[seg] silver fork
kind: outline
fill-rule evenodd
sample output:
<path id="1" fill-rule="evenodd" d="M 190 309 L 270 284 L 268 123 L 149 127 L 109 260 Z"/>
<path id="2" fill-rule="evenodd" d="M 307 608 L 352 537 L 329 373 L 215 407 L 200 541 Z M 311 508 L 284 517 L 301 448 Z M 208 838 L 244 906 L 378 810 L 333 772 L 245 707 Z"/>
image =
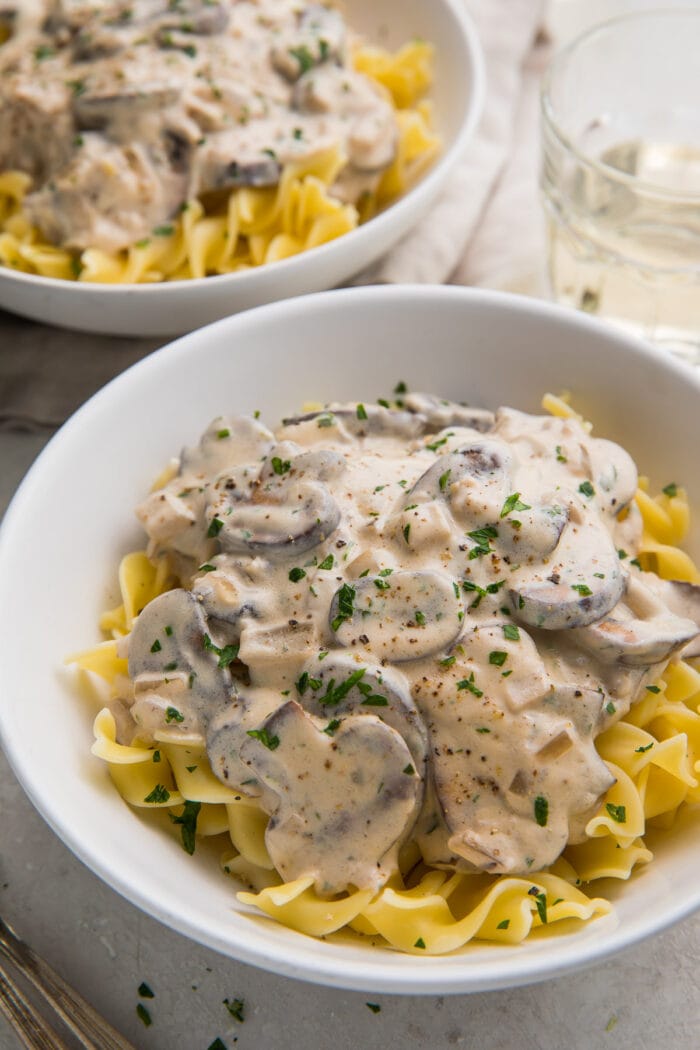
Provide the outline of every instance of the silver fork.
<path id="1" fill-rule="evenodd" d="M 110 1025 L 79 993 L 74 990 L 0 918 L 0 1009 L 16 1031 L 24 1046 L 32 1050 L 70 1050 L 55 1030 L 33 1007 L 5 965 L 9 961 L 52 1009 L 55 1014 L 86 1050 L 134 1050 L 133 1046 Z"/>

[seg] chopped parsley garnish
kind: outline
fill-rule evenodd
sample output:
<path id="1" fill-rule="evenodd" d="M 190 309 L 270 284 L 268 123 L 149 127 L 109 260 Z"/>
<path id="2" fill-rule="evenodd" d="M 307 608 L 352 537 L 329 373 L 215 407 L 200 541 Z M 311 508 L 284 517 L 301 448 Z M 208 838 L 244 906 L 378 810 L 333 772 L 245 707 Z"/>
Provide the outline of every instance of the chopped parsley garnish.
<path id="1" fill-rule="evenodd" d="M 184 715 L 176 708 L 170 705 L 166 710 L 165 721 L 169 724 L 173 722 L 178 723 L 184 722 Z"/>
<path id="2" fill-rule="evenodd" d="M 605 708 L 606 712 L 610 715 L 614 714 L 616 712 L 616 708 L 614 704 L 612 702 L 608 702 L 608 703 Z"/>
<path id="3" fill-rule="evenodd" d="M 394 570 L 391 568 L 386 568 L 384 569 L 383 569 L 378 572 L 378 576 L 382 577 L 386 577 L 392 574 Z"/>
<path id="4" fill-rule="evenodd" d="M 170 638 L 173 634 L 173 629 L 171 625 L 166 625 L 164 629 L 164 633 Z"/>
<path id="5" fill-rule="evenodd" d="M 579 485 L 578 490 L 580 493 L 590 499 L 595 495 L 595 490 L 593 486 L 590 481 L 586 480 Z"/>
<path id="6" fill-rule="evenodd" d="M 283 460 L 279 457 L 275 456 L 271 460 L 272 468 L 275 474 L 279 476 L 283 475 L 289 471 L 291 467 L 291 462 L 288 460 Z"/>
<path id="7" fill-rule="evenodd" d="M 367 420 L 368 416 L 364 404 L 358 403 L 356 410 L 356 415 L 359 420 Z"/>
<path id="8" fill-rule="evenodd" d="M 561 445 L 557 445 L 555 448 L 557 461 L 564 463 L 568 462 L 567 457 L 563 454 Z"/>
<path id="9" fill-rule="evenodd" d="M 150 238 L 144 238 L 136 241 L 134 246 L 139 249 L 143 249 L 147 248 L 150 244 Z"/>
<path id="10" fill-rule="evenodd" d="M 548 921 L 547 916 L 547 911 L 546 894 L 543 892 L 538 892 L 535 896 L 537 911 L 540 919 L 543 924 L 547 924 Z"/>
<path id="11" fill-rule="evenodd" d="M 508 654 L 504 651 L 494 650 L 489 653 L 489 664 L 501 667 L 505 664 Z"/>
<path id="12" fill-rule="evenodd" d="M 336 421 L 334 416 L 329 413 L 319 416 L 317 423 L 318 428 L 329 428 L 334 426 Z"/>
<path id="13" fill-rule="evenodd" d="M 159 763 L 161 760 L 161 755 L 160 750 L 157 749 L 153 751 L 152 760 L 155 763 Z"/>
<path id="14" fill-rule="evenodd" d="M 289 49 L 289 54 L 297 60 L 301 74 L 308 72 L 314 65 L 314 59 L 309 49 L 305 44 L 298 47 Z"/>
<path id="15" fill-rule="evenodd" d="M 162 647 L 160 642 L 157 638 L 153 643 L 150 649 L 150 653 L 156 653 L 161 651 Z"/>
<path id="16" fill-rule="evenodd" d="M 170 814 L 170 818 L 173 824 L 181 826 L 181 838 L 183 849 L 190 855 L 194 854 L 196 842 L 196 831 L 198 815 L 201 809 L 201 802 L 188 800 L 184 804 L 184 808 L 182 814 L 177 816 Z"/>
<path id="17" fill-rule="evenodd" d="M 328 571 L 332 569 L 334 565 L 334 558 L 332 554 L 328 554 L 318 566 L 318 570 Z"/>
<path id="18" fill-rule="evenodd" d="M 73 94 L 77 97 L 81 96 L 85 92 L 86 88 L 85 84 L 83 80 L 70 80 L 66 82 L 66 86 L 70 88 L 73 92 Z"/>
<path id="19" fill-rule="evenodd" d="M 519 511 L 531 509 L 531 505 L 527 505 L 520 500 L 520 492 L 515 492 L 507 497 L 500 512 L 500 517 L 504 518 L 513 511 Z"/>
<path id="20" fill-rule="evenodd" d="M 543 827 L 547 825 L 549 808 L 548 801 L 544 796 L 537 796 L 534 801 L 534 814 L 536 822 L 539 826 Z"/>
<path id="21" fill-rule="evenodd" d="M 230 429 L 226 428 L 221 428 L 217 433 L 217 439 L 222 440 L 228 438 L 230 435 Z"/>
<path id="22" fill-rule="evenodd" d="M 174 661 L 164 665 L 164 671 L 168 672 L 176 670 L 178 666 L 177 662 Z"/>
<path id="23" fill-rule="evenodd" d="M 622 824 L 626 822 L 626 807 L 623 805 L 615 805 L 611 803 L 606 803 L 606 809 L 611 818 L 617 823 Z"/>
<path id="24" fill-rule="evenodd" d="M 34 52 L 34 56 L 37 61 L 42 61 L 55 55 L 55 49 L 48 45 L 39 45 Z"/>
<path id="25" fill-rule="evenodd" d="M 378 590 L 383 591 L 390 589 L 390 584 L 386 580 L 380 579 L 376 579 L 373 581 L 375 586 Z"/>
<path id="26" fill-rule="evenodd" d="M 377 403 L 382 407 L 389 409 L 391 408 L 390 403 L 387 399 L 378 398 Z"/>
<path id="27" fill-rule="evenodd" d="M 136 1011 L 137 1015 L 143 1023 L 145 1027 L 149 1027 L 152 1023 L 152 1019 L 148 1010 L 142 1003 L 138 1003 L 136 1007 Z"/>
<path id="28" fill-rule="evenodd" d="M 372 694 L 367 696 L 362 702 L 362 706 L 370 706 L 381 707 L 388 706 L 388 701 L 386 697 L 378 694 Z"/>
<path id="29" fill-rule="evenodd" d="M 394 394 L 398 395 L 402 395 L 408 392 L 408 387 L 404 381 L 399 381 L 394 389 Z"/>
<path id="30" fill-rule="evenodd" d="M 295 583 L 298 582 L 306 576 L 306 572 L 303 568 L 299 567 L 293 567 L 289 572 L 288 577 L 290 581 Z"/>
<path id="31" fill-rule="evenodd" d="M 511 624 L 503 624 L 502 629 L 503 635 L 506 640 L 516 641 L 520 641 L 519 629 L 517 625 Z"/>
<path id="32" fill-rule="evenodd" d="M 409 540 L 411 527 L 410 523 L 405 525 L 402 531 L 405 542 L 408 544 Z"/>
<path id="33" fill-rule="evenodd" d="M 439 661 L 441 667 L 447 668 L 451 666 L 455 663 L 456 659 L 456 655 L 451 655 Z"/>
<path id="34" fill-rule="evenodd" d="M 157 784 L 149 794 L 144 798 L 144 802 L 150 804 L 164 804 L 170 799 L 170 793 L 163 785 Z"/>
<path id="35" fill-rule="evenodd" d="M 152 990 L 148 984 L 143 982 L 139 985 L 138 992 L 139 996 L 144 998 L 154 999 L 154 994 Z"/>
<path id="36" fill-rule="evenodd" d="M 439 481 L 439 487 L 441 492 L 445 492 L 450 481 L 451 469 L 448 469 L 440 476 Z"/>
<path id="37" fill-rule="evenodd" d="M 205 573 L 216 571 L 216 567 L 210 563 L 206 563 L 198 567 L 200 568 L 197 571 Z"/>
<path id="38" fill-rule="evenodd" d="M 429 450 L 434 452 L 447 443 L 448 437 L 446 436 L 434 442 L 425 445 L 425 448 Z"/>
<path id="39" fill-rule="evenodd" d="M 279 745 L 280 741 L 278 736 L 269 734 L 266 728 L 259 730 L 248 730 L 247 735 L 259 741 L 268 749 L 272 751 L 276 749 Z"/>
<path id="40" fill-rule="evenodd" d="M 426 623 L 426 618 L 424 613 L 420 610 L 415 610 L 414 618 L 415 622 L 418 626 L 424 626 Z"/>
<path id="41" fill-rule="evenodd" d="M 620 548 L 617 552 L 620 560 L 625 560 L 628 556 L 628 554 L 624 549 Z"/>
<path id="42" fill-rule="evenodd" d="M 303 696 L 308 688 L 309 682 L 309 674 L 305 670 L 295 684 L 297 690 L 299 694 Z"/>
<path id="43" fill-rule="evenodd" d="M 655 685 L 647 685 L 646 690 L 654 694 L 658 694 L 661 692 L 660 687 L 659 687 Z"/>
<path id="44" fill-rule="evenodd" d="M 662 492 L 669 497 L 672 498 L 677 497 L 678 487 L 676 483 L 670 483 L 662 489 Z"/>
<path id="45" fill-rule="evenodd" d="M 507 918 L 502 920 L 498 924 L 496 928 L 505 930 L 508 929 L 511 920 Z"/>
<path id="46" fill-rule="evenodd" d="M 377 1014 L 381 1011 L 381 1007 L 379 1004 L 367 1002 L 366 1005 L 373 1013 Z"/>
<path id="47" fill-rule="evenodd" d="M 152 232 L 156 236 L 168 237 L 174 235 L 175 229 L 173 225 L 166 224 L 155 227 Z M 228 434 L 224 435 L 228 437 Z M 218 436 L 221 437 L 220 433 Z"/>
<path id="48" fill-rule="evenodd" d="M 635 753 L 644 753 L 650 750 L 653 746 L 654 742 L 653 741 L 646 745 L 642 745 L 636 748 L 635 749 Z"/>
<path id="49" fill-rule="evenodd" d="M 498 537 L 498 530 L 496 526 L 490 525 L 471 531 L 466 535 L 475 542 L 476 546 L 469 551 L 469 560 L 486 555 L 492 552 L 490 545 L 490 540 Z"/>
<path id="50" fill-rule="evenodd" d="M 223 647 L 219 647 L 213 643 L 209 635 L 206 632 L 203 637 L 203 648 L 207 651 L 213 652 L 219 657 L 218 662 L 218 667 L 224 669 L 238 658 L 239 650 L 239 646 L 234 644 L 230 644 Z"/>
<path id="51" fill-rule="evenodd" d="M 335 731 L 340 727 L 341 721 L 340 719 L 332 719 L 328 724 L 323 730 L 324 733 L 330 736 L 334 735 Z"/>
<path id="52" fill-rule="evenodd" d="M 412 764 L 409 763 L 403 770 L 402 772 L 407 775 L 413 775 L 415 774 L 415 770 Z"/>
<path id="53" fill-rule="evenodd" d="M 332 630 L 337 631 L 344 621 L 352 618 L 354 611 L 354 603 L 356 592 L 354 588 L 345 582 L 338 591 L 338 614 L 331 623 Z"/>
<path id="54" fill-rule="evenodd" d="M 642 570 L 642 566 L 640 561 L 636 558 L 630 560 L 630 564 L 633 565 L 641 570 Z"/>
<path id="55" fill-rule="evenodd" d="M 207 1050 L 228 1050 L 220 1037 L 216 1037 L 212 1043 L 208 1046 Z"/>
<path id="56" fill-rule="evenodd" d="M 324 695 L 317 697 L 320 703 L 328 706 L 338 704 L 340 700 L 344 699 L 353 687 L 360 683 L 366 671 L 366 668 L 359 668 L 350 675 L 346 680 L 336 687 L 335 683 L 335 679 L 330 679 L 327 685 Z M 371 694 L 371 688 L 367 686 L 365 688 L 370 689 Z M 364 695 L 365 689 L 361 689 Z"/>
<path id="57" fill-rule="evenodd" d="M 243 999 L 224 999 L 223 1003 L 226 1007 L 230 1015 L 237 1021 L 244 1024 L 244 1010 L 245 1004 Z"/>
<path id="58" fill-rule="evenodd" d="M 415 941 L 414 947 L 422 949 L 426 949 L 426 945 L 422 937 L 419 937 L 416 942 Z"/>
<path id="59" fill-rule="evenodd" d="M 593 593 L 590 587 L 585 584 L 574 584 L 570 586 L 582 596 L 589 596 Z"/>
<path id="60" fill-rule="evenodd" d="M 489 728 L 485 727 L 476 727 L 476 732 L 480 734 L 488 734 L 492 731 Z"/>
<path id="61" fill-rule="evenodd" d="M 467 690 L 478 698 L 483 697 L 483 691 L 476 686 L 475 681 L 474 672 L 472 672 L 469 678 L 460 680 L 457 684 L 458 690 Z"/>
<path id="62" fill-rule="evenodd" d="M 293 138 L 299 142 L 303 137 L 303 128 L 294 128 L 293 131 Z"/>
<path id="63" fill-rule="evenodd" d="M 207 532 L 207 537 L 212 538 L 216 537 L 220 532 L 224 524 L 222 520 L 215 516 L 210 523 Z"/>

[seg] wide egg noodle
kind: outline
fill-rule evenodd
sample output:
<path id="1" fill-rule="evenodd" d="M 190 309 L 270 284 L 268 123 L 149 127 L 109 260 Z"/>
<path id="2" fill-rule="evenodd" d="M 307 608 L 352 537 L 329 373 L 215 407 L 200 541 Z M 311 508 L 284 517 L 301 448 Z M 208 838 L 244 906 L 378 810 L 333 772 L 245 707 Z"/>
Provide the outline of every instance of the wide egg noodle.
<path id="1" fill-rule="evenodd" d="M 239 893 L 240 900 L 297 931 L 323 937 L 348 926 L 360 935 L 378 937 L 395 948 L 419 955 L 454 951 L 473 939 L 513 944 L 524 940 L 534 927 L 549 928 L 562 919 L 586 921 L 612 911 L 609 901 L 586 896 L 581 885 L 603 878 L 629 879 L 636 867 L 653 860 L 643 838 L 647 822 L 670 828 L 680 806 L 700 801 L 700 672 L 692 661 L 673 660 L 659 680 L 624 717 L 596 739 L 596 747 L 617 779 L 586 826 L 587 840 L 568 847 L 548 872 L 533 872 L 529 878 L 451 873 L 415 866 L 416 854 L 407 848 L 402 870 L 407 882 L 398 874 L 374 896 L 368 890 L 351 892 L 331 902 L 318 896 L 309 877 L 282 884 L 264 843 L 267 817 L 254 800 L 236 794 L 213 777 L 203 746 L 169 740 L 144 747 L 117 744 L 115 720 L 108 708 L 96 715 L 94 753 L 106 763 L 112 779 L 126 801 L 140 808 L 167 808 L 176 816 L 186 800 L 203 802 L 197 825 L 197 835 L 218 835 L 225 831 L 230 844 L 220 859 L 224 872 L 248 884 L 255 892 Z M 691 560 L 669 542 L 682 542 L 688 526 L 687 498 L 680 488 L 674 496 L 649 497 L 642 489 L 637 502 L 644 524 L 643 553 L 662 547 L 667 553 L 659 568 L 672 567 L 673 578 L 681 565 L 693 582 L 700 578 Z M 165 561 L 152 565 L 142 551 L 125 556 L 119 570 L 122 605 L 102 617 L 101 625 L 117 639 L 127 633 L 142 606 L 174 584 Z M 113 683 L 126 671 L 114 639 L 70 659 L 82 669 Z M 572 414 L 566 402 L 550 397 L 546 406 L 557 415 Z M 144 801 L 159 784 L 168 791 L 167 802 L 154 804 Z"/>
<path id="2" fill-rule="evenodd" d="M 284 167 L 278 186 L 267 188 L 242 187 L 231 192 L 223 210 L 208 213 L 200 200 L 186 203 L 180 216 L 122 252 L 114 253 L 90 247 L 78 255 L 44 242 L 22 211 L 22 201 L 32 186 L 30 176 L 18 171 L 0 173 L 0 265 L 41 276 L 101 284 L 147 283 L 198 278 L 241 271 L 288 258 L 331 241 L 356 228 L 409 189 L 435 159 L 440 149 L 440 138 L 433 132 L 430 104 L 421 98 L 431 85 L 433 48 L 424 42 L 412 42 L 394 54 L 379 48 L 359 47 L 352 57 L 356 69 L 375 80 L 396 110 L 398 137 L 396 156 L 381 177 L 375 191 L 363 194 L 357 205 L 343 203 L 331 194 L 332 186 L 346 159 L 336 146 Z"/>

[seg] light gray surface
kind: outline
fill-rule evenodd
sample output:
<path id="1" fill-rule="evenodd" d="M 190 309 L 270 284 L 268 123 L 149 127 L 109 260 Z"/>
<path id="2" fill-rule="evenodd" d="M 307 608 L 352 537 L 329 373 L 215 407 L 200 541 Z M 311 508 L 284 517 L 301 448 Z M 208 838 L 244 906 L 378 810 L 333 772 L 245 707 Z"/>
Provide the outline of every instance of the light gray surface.
<path id="1" fill-rule="evenodd" d="M 64 846 L 36 814 L 0 754 L 0 914 L 141 1050 L 206 1050 L 218 1035 L 228 1050 L 380 1050 L 440 1050 L 458 1046 L 472 1050 L 561 1050 L 594 1050 L 598 1048 L 695 1050 L 700 1022 L 700 916 L 582 974 L 516 990 L 466 996 L 403 999 L 390 996 L 339 992 L 273 976 L 227 959 L 187 941 L 136 910 L 93 876 Z M 78 346 L 74 334 L 53 332 L 0 316 L 0 376 L 19 373 L 18 346 L 50 346 L 50 354 L 34 358 L 32 382 L 50 396 L 54 376 L 83 367 L 86 344 Z M 51 431 L 37 428 L 30 432 L 0 431 L 0 512 Z M 156 995 L 147 1004 L 154 1022 L 147 1030 L 135 1014 L 140 981 L 147 981 Z M 245 1000 L 244 1024 L 232 1020 L 223 1004 L 224 998 Z M 21 1045 L 0 1021 L 0 1049 L 15 1050 Z M 133 344 L 125 344 L 124 365 L 138 356 Z M 89 344 L 95 356 L 101 352 L 99 338 Z M 382 1012 L 370 1012 L 366 1001 L 379 1003 Z M 110 353 L 111 367 L 118 367 L 119 357 Z M 0 386 L 0 402 L 9 395 Z"/>

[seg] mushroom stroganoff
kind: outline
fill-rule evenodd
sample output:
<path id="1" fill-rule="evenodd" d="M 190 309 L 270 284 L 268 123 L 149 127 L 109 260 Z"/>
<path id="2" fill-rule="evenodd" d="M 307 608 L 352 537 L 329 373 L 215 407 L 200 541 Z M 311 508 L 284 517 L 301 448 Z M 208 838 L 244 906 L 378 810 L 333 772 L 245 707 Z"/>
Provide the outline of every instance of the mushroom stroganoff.
<path id="1" fill-rule="evenodd" d="M 147 603 L 115 650 L 128 665 L 109 704 L 114 746 L 129 750 L 182 745 L 196 752 L 235 799 L 264 813 L 264 847 L 279 878 L 329 901 L 360 892 L 370 902 L 408 866 L 437 871 L 531 880 L 591 834 L 591 821 L 619 777 L 596 749 L 596 741 L 651 693 L 668 662 L 695 655 L 700 627 L 700 588 L 642 571 L 637 558 L 642 532 L 636 464 L 619 445 L 593 436 L 576 418 L 539 417 L 504 407 L 493 413 L 424 395 L 404 393 L 398 406 L 342 403 L 285 420 L 274 433 L 255 417 L 216 418 L 196 447 L 185 448 L 167 483 L 152 492 L 136 511 L 149 537 L 148 557 L 180 583 Z M 613 820 L 624 821 L 624 805 L 606 803 Z"/>

